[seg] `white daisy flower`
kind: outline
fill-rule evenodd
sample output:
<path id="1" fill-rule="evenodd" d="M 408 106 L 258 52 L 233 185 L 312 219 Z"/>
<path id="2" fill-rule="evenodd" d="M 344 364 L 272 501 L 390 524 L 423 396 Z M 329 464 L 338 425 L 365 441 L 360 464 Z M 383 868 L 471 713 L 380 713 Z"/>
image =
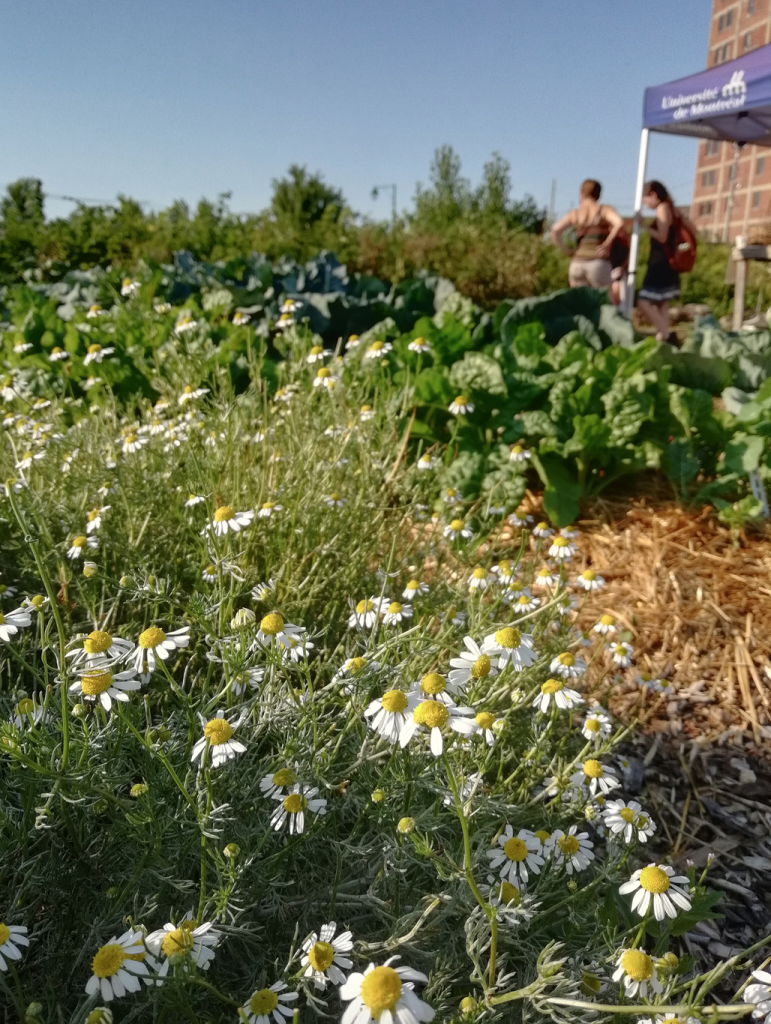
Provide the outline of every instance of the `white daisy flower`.
<path id="1" fill-rule="evenodd" d="M 265 671 L 263 668 L 253 667 L 236 672 L 233 676 L 230 685 L 230 689 L 234 696 L 240 696 L 249 689 L 257 690 L 264 677 Z"/>
<path id="2" fill-rule="evenodd" d="M 548 523 L 544 521 L 541 521 L 536 524 L 532 531 L 534 536 L 540 539 L 548 539 L 554 534 L 554 530 L 550 527 Z"/>
<path id="3" fill-rule="evenodd" d="M 656 824 L 648 814 L 644 812 L 639 802 L 632 800 L 626 802 L 622 800 L 613 800 L 606 803 L 603 813 L 604 825 L 615 835 L 622 835 L 624 840 L 628 845 L 635 838 L 644 843 L 656 830 Z"/>
<path id="4" fill-rule="evenodd" d="M 299 637 L 287 636 L 286 642 L 281 644 L 279 648 L 281 660 L 284 664 L 288 662 L 297 663 L 308 660 L 308 652 L 316 646 L 304 635 Z"/>
<path id="5" fill-rule="evenodd" d="M 294 299 L 289 297 L 285 297 L 284 301 L 280 307 L 280 312 L 292 314 L 300 309 L 302 304 L 300 300 Z"/>
<path id="6" fill-rule="evenodd" d="M 576 546 L 567 538 L 561 535 L 559 535 L 553 538 L 551 545 L 548 551 L 549 556 L 559 562 L 570 560 L 577 550 Z"/>
<path id="7" fill-rule="evenodd" d="M 352 611 L 347 624 L 349 628 L 372 629 L 379 616 L 381 603 L 380 598 L 373 597 L 359 601 L 354 607 L 351 601 Z"/>
<path id="8" fill-rule="evenodd" d="M 135 432 L 127 432 L 123 438 L 121 449 L 123 454 L 133 454 L 149 443 L 150 439 Z"/>
<path id="9" fill-rule="evenodd" d="M 49 354 L 48 359 L 51 362 L 63 361 L 70 358 L 70 353 L 58 346 L 54 346 Z"/>
<path id="10" fill-rule="evenodd" d="M 561 678 L 549 678 L 541 686 L 540 691 L 532 702 L 532 706 L 538 708 L 543 714 L 547 713 L 552 700 L 559 710 L 570 710 L 574 707 L 583 704 L 584 700 L 579 692 L 567 686 L 565 680 Z"/>
<path id="11" fill-rule="evenodd" d="M 20 628 L 25 628 L 31 626 L 31 616 L 29 612 L 23 608 L 19 608 L 6 613 L 0 612 L 0 641 L 9 642 L 17 634 Z"/>
<path id="12" fill-rule="evenodd" d="M 660 693 L 673 693 L 675 689 L 672 682 L 663 678 L 652 678 L 648 673 L 642 673 L 638 679 L 645 679 L 644 683 L 641 684 L 655 692 Z"/>
<path id="13" fill-rule="evenodd" d="M 255 991 L 245 1005 L 241 1007 L 239 1012 L 249 1024 L 269 1024 L 272 1015 L 274 1024 L 285 1024 L 294 1017 L 294 1009 L 285 1004 L 293 1002 L 298 999 L 298 993 L 287 991 L 288 986 L 284 982 L 280 981 L 267 988 Z"/>
<path id="14" fill-rule="evenodd" d="M 203 387 L 194 388 L 187 384 L 183 389 L 177 400 L 177 404 L 181 406 L 189 402 L 197 399 L 208 393 L 210 389 Z"/>
<path id="15" fill-rule="evenodd" d="M 118 672 L 114 672 L 108 667 L 98 665 L 91 668 L 85 668 L 79 672 L 79 677 L 69 688 L 69 692 L 77 694 L 88 700 L 99 701 L 105 711 L 111 711 L 113 699 L 125 702 L 129 701 L 128 692 L 139 690 L 141 683 L 133 668 Z"/>
<path id="16" fill-rule="evenodd" d="M 262 617 L 257 635 L 257 643 L 263 647 L 276 647 L 280 649 L 288 649 L 293 647 L 297 642 L 304 642 L 305 628 L 286 621 L 280 613 L 274 611 Z"/>
<path id="17" fill-rule="evenodd" d="M 442 674 L 435 672 L 430 672 L 411 685 L 409 696 L 412 707 L 422 700 L 434 699 L 449 705 L 453 705 L 453 696 L 463 692 L 463 686 L 446 678 Z"/>
<path id="18" fill-rule="evenodd" d="M 303 976 L 313 981 L 315 987 L 322 990 L 326 988 L 327 980 L 336 985 L 341 985 L 347 980 L 342 970 L 350 970 L 354 962 L 342 954 L 351 952 L 353 946 L 351 931 L 345 931 L 336 936 L 336 922 L 331 922 L 321 926 L 319 933 L 312 932 L 304 942 L 301 966 L 305 968 Z"/>
<path id="19" fill-rule="evenodd" d="M 299 780 L 292 768 L 284 767 L 271 774 L 264 776 L 260 782 L 260 788 L 264 796 L 269 797 L 273 797 L 276 793 L 283 795 L 285 790 L 288 792 Z"/>
<path id="20" fill-rule="evenodd" d="M 272 578 L 258 584 L 252 589 L 251 594 L 255 601 L 262 602 L 266 602 L 275 592 L 275 582 Z"/>
<path id="21" fill-rule="evenodd" d="M 20 460 L 15 463 L 15 468 L 22 470 L 29 469 L 32 465 L 33 461 L 38 461 L 44 458 L 46 452 L 44 451 L 33 452 L 29 450 L 24 452 Z"/>
<path id="22" fill-rule="evenodd" d="M 525 512 L 523 509 L 519 509 L 515 512 L 508 516 L 507 522 L 511 525 L 517 527 L 525 527 L 533 522 L 533 517 Z"/>
<path id="23" fill-rule="evenodd" d="M 213 583 L 217 581 L 217 569 L 215 565 L 211 564 L 205 566 L 201 573 L 201 577 L 204 582 Z"/>
<path id="24" fill-rule="evenodd" d="M 189 508 L 193 507 L 201 503 L 205 502 L 206 496 L 202 495 L 198 495 L 193 493 L 189 493 L 188 497 L 184 504 L 184 507 Z"/>
<path id="25" fill-rule="evenodd" d="M 121 290 L 121 295 L 125 297 L 133 294 L 140 289 L 140 282 L 127 277 L 122 279 Z"/>
<path id="26" fill-rule="evenodd" d="M 509 586 L 514 580 L 516 573 L 516 568 L 513 562 L 508 559 L 504 559 L 492 567 L 490 571 L 496 576 L 499 583 L 504 586 Z"/>
<path id="27" fill-rule="evenodd" d="M 250 510 L 237 512 L 232 506 L 224 505 L 217 508 L 212 521 L 205 526 L 201 532 L 202 536 L 212 529 L 217 537 L 225 536 L 230 532 L 237 533 L 250 525 L 254 517 L 254 512 Z"/>
<path id="28" fill-rule="evenodd" d="M 102 382 L 102 378 L 92 375 L 87 378 L 85 382 L 82 382 L 81 386 L 84 390 L 88 391 Z"/>
<path id="29" fill-rule="evenodd" d="M 331 492 L 330 494 L 326 495 L 322 499 L 327 506 L 333 508 L 342 508 L 346 503 L 346 499 L 340 494 L 336 492 Z"/>
<path id="30" fill-rule="evenodd" d="M 305 826 L 305 811 L 322 816 L 326 814 L 327 802 L 324 798 L 318 798 L 318 787 L 309 787 L 302 783 L 296 783 L 284 798 L 281 793 L 273 793 L 273 799 L 280 802 L 275 809 L 271 817 L 271 827 L 278 831 L 288 822 L 289 835 L 302 834 Z"/>
<path id="31" fill-rule="evenodd" d="M 103 348 L 100 344 L 93 344 L 88 347 L 87 353 L 83 360 L 84 367 L 92 362 L 97 363 L 101 363 L 106 356 L 111 355 L 115 352 L 114 347 L 107 347 Z"/>
<path id="32" fill-rule="evenodd" d="M 416 337 L 408 345 L 408 350 L 420 354 L 432 351 L 430 343 L 424 337 Z"/>
<path id="33" fill-rule="evenodd" d="M 496 729 L 503 725 L 503 720 L 497 718 L 490 712 L 482 711 L 476 713 L 475 718 L 462 718 L 456 724 L 455 729 L 458 733 L 468 738 L 480 735 L 491 748 L 494 744 L 496 737 Z"/>
<path id="34" fill-rule="evenodd" d="M 93 508 L 87 515 L 86 524 L 86 532 L 89 534 L 100 529 L 102 524 L 102 517 L 111 507 L 110 505 L 97 508 Z"/>
<path id="35" fill-rule="evenodd" d="M 195 965 L 203 970 L 208 970 L 215 955 L 214 949 L 220 938 L 220 932 L 214 927 L 212 922 L 205 922 L 197 927 L 191 911 L 178 926 L 170 922 L 146 936 L 145 945 L 156 956 L 163 955 L 164 960 L 157 972 L 159 978 L 155 979 L 155 985 L 161 985 L 168 973 L 171 956 L 177 958 L 182 956 L 192 961 Z"/>
<path id="36" fill-rule="evenodd" d="M 216 768 L 235 758 L 239 754 L 246 752 L 246 746 L 240 742 L 232 738 L 235 731 L 241 723 L 241 719 L 229 720 L 225 718 L 224 711 L 220 710 L 213 719 L 207 721 L 200 713 L 199 717 L 203 730 L 203 736 L 193 746 L 191 756 L 191 762 L 199 761 L 204 767 L 206 751 L 209 750 L 211 766 Z"/>
<path id="37" fill-rule="evenodd" d="M 471 539 L 474 535 L 473 530 L 465 524 L 463 520 L 459 519 L 453 519 L 443 530 L 444 537 L 452 541 L 459 537 L 466 539 Z"/>
<path id="38" fill-rule="evenodd" d="M 449 507 L 452 507 L 462 502 L 463 500 L 462 494 L 455 488 L 447 488 L 444 493 L 443 498 L 444 503 Z"/>
<path id="39" fill-rule="evenodd" d="M 487 677 L 492 678 L 498 674 L 498 670 L 491 658 L 469 635 L 462 640 L 467 650 L 460 651 L 458 657 L 450 659 L 451 670 L 448 674 L 448 681 L 459 691 L 466 687 L 470 680 L 478 681 Z"/>
<path id="40" fill-rule="evenodd" d="M 588 867 L 591 861 L 595 859 L 593 851 L 593 844 L 588 837 L 588 832 L 578 833 L 578 825 L 572 825 L 567 834 L 559 829 L 555 830 L 549 838 L 550 851 L 553 857 L 555 864 L 564 866 L 567 873 L 571 875 L 575 871 L 581 871 Z"/>
<path id="41" fill-rule="evenodd" d="M 74 560 L 82 557 L 88 549 L 96 549 L 98 546 L 98 539 L 92 536 L 78 535 L 72 539 L 71 544 L 66 553 L 69 559 Z"/>
<path id="42" fill-rule="evenodd" d="M 559 582 L 559 574 L 549 567 L 544 565 L 535 575 L 532 582 L 532 586 L 550 588 Z"/>
<path id="43" fill-rule="evenodd" d="M 155 671 L 158 658 L 165 662 L 175 650 L 187 647 L 190 641 L 189 627 L 184 627 L 167 633 L 156 626 L 150 626 L 139 635 L 136 649 L 131 659 L 131 665 L 138 673 L 145 674 Z"/>
<path id="44" fill-rule="evenodd" d="M 463 415 L 473 413 L 475 407 L 465 395 L 458 395 L 450 404 L 448 408 L 453 415 Z"/>
<path id="45" fill-rule="evenodd" d="M 592 740 L 599 742 L 609 736 L 612 730 L 612 722 L 608 715 L 601 711 L 595 711 L 588 714 L 584 722 L 581 730 L 584 737 L 588 740 Z"/>
<path id="46" fill-rule="evenodd" d="M 438 461 L 429 454 L 424 452 L 418 459 L 416 463 L 417 470 L 426 471 L 434 469 Z"/>
<path id="47" fill-rule="evenodd" d="M 331 350 L 323 348 L 323 345 L 314 345 L 311 348 L 305 360 L 310 364 L 317 362 L 323 362 L 325 358 L 330 356 L 333 354 Z"/>
<path id="48" fill-rule="evenodd" d="M 178 318 L 174 327 L 174 333 L 179 336 L 180 335 L 194 330 L 197 326 L 197 321 L 188 313 L 183 311 L 183 312 Z"/>
<path id="49" fill-rule="evenodd" d="M 264 502 L 257 514 L 258 518 L 268 518 L 282 511 L 283 511 L 284 506 L 281 504 L 273 502 Z"/>
<path id="50" fill-rule="evenodd" d="M 682 1017 L 669 1013 L 657 1015 L 655 1019 L 651 1018 L 640 1018 L 637 1024 L 700 1024 L 699 1020 L 693 1016 Z M 747 995 L 748 988 L 744 993 L 745 998 Z M 771 1003 L 768 1008 L 771 1010 Z M 749 999 L 750 1003 L 753 1000 Z"/>
<path id="51" fill-rule="evenodd" d="M 518 879 L 523 887 L 527 882 L 530 870 L 533 874 L 539 874 L 545 860 L 541 853 L 541 843 L 530 830 L 520 829 L 515 837 L 512 825 L 508 824 L 497 840 L 498 847 L 487 852 L 492 871 L 498 870 L 500 877 L 516 885 Z"/>
<path id="52" fill-rule="evenodd" d="M 356 656 L 346 660 L 339 670 L 333 675 L 332 683 L 345 682 L 344 692 L 352 694 L 354 687 L 350 684 L 354 680 L 358 681 L 378 672 L 381 666 L 379 662 Z"/>
<path id="53" fill-rule="evenodd" d="M 15 705 L 11 719 L 16 729 L 20 730 L 28 726 L 37 726 L 44 722 L 49 720 L 51 716 L 47 713 L 37 694 L 30 698 L 25 696 Z M 0 926 L 0 938 L 2 935 L 2 926 Z"/>
<path id="54" fill-rule="evenodd" d="M 93 303 L 95 304 L 90 305 L 88 310 L 86 314 L 87 319 L 97 318 L 106 314 L 101 305 L 97 303 Z"/>
<path id="55" fill-rule="evenodd" d="M 375 340 L 370 345 L 366 351 L 363 358 L 366 360 L 372 360 L 380 358 L 392 351 L 393 346 L 389 341 Z"/>
<path id="56" fill-rule="evenodd" d="M 348 339 L 345 346 L 346 350 L 352 350 L 358 347 L 361 343 L 360 337 L 356 334 L 351 334 Z"/>
<path id="57" fill-rule="evenodd" d="M 331 390 L 335 388 L 339 382 L 330 369 L 326 367 L 321 367 L 317 372 L 317 374 L 313 381 L 313 387 L 322 387 Z"/>
<path id="58" fill-rule="evenodd" d="M 134 643 L 102 630 L 94 630 L 85 636 L 81 635 L 74 639 L 75 647 L 66 652 L 66 657 L 72 658 L 72 666 L 76 668 L 85 663 L 87 667 L 105 667 L 119 662 L 128 659 L 134 649 Z"/>
<path id="59" fill-rule="evenodd" d="M 458 732 L 462 731 L 461 724 L 466 716 L 475 716 L 475 709 L 458 707 L 445 695 L 444 699 L 434 699 L 424 700 L 412 707 L 400 732 L 399 741 L 402 748 L 406 746 L 414 736 L 423 730 L 428 731 L 430 750 L 435 757 L 440 757 L 444 748 L 442 729 L 446 727 Z"/>
<path id="60" fill-rule="evenodd" d="M 488 574 L 484 568 L 480 567 L 476 567 L 472 572 L 472 573 L 468 580 L 468 589 L 471 591 L 477 590 L 484 591 L 489 584 Z"/>
<path id="61" fill-rule="evenodd" d="M 410 602 L 418 595 L 423 596 L 429 592 L 429 585 L 426 583 L 417 579 L 411 579 L 406 585 L 405 589 L 402 594 L 402 597 Z"/>
<path id="62" fill-rule="evenodd" d="M 103 1001 L 108 1002 L 127 994 L 138 992 L 141 987 L 140 978 L 147 978 L 148 968 L 145 962 L 145 949 L 142 939 L 142 931 L 131 929 L 118 937 L 113 937 L 109 942 L 98 949 L 91 962 L 92 974 L 85 987 L 86 993 L 91 996 L 101 995 Z"/>
<path id="63" fill-rule="evenodd" d="M 33 347 L 31 343 L 25 342 L 22 340 L 18 340 L 14 345 L 13 350 L 15 353 L 22 354 L 28 351 Z"/>
<path id="64" fill-rule="evenodd" d="M 407 720 L 409 700 L 407 694 L 398 689 L 387 690 L 381 697 L 373 699 L 364 712 L 364 717 L 370 719 L 370 727 L 392 745 L 396 743 Z"/>
<path id="65" fill-rule="evenodd" d="M 755 1008 L 752 1015 L 756 1018 L 764 1018 L 763 1024 L 771 1024 L 771 973 L 760 969 L 752 972 L 751 977 L 755 979 L 755 983 L 748 985 L 743 994 L 743 998 L 748 1002 L 755 1004 Z"/>
<path id="66" fill-rule="evenodd" d="M 657 921 L 663 921 L 666 917 L 675 918 L 679 910 L 688 912 L 691 908 L 691 902 L 687 890 L 690 883 L 686 876 L 676 875 L 671 867 L 654 863 L 633 872 L 630 880 L 619 887 L 619 893 L 624 894 L 634 893 L 632 910 L 637 912 L 640 917 L 645 917 L 652 903 L 654 916 Z"/>
<path id="67" fill-rule="evenodd" d="M 233 315 L 232 322 L 234 326 L 242 326 L 248 323 L 250 319 L 250 315 L 244 311 L 236 310 Z"/>
<path id="68" fill-rule="evenodd" d="M 603 614 L 592 628 L 592 631 L 605 636 L 609 634 L 617 631 L 616 621 L 615 617 L 609 614 Z"/>
<path id="69" fill-rule="evenodd" d="M 349 1003 L 341 1019 L 341 1024 L 417 1024 L 433 1020 L 435 1012 L 429 1005 L 418 998 L 414 991 L 414 982 L 426 983 L 428 979 L 425 975 L 406 966 L 391 967 L 400 957 L 390 957 L 382 967 L 370 963 L 363 973 L 353 972 L 339 990 L 341 1000 Z"/>
<path id="70" fill-rule="evenodd" d="M 505 506 L 499 506 L 491 504 L 488 504 L 485 513 L 486 517 L 500 516 L 504 515 L 506 510 Z"/>
<path id="71" fill-rule="evenodd" d="M 538 597 L 531 595 L 528 588 L 509 588 L 503 592 L 503 599 L 506 603 L 511 605 L 512 612 L 516 615 L 521 615 L 533 611 L 540 605 L 541 601 Z"/>
<path id="72" fill-rule="evenodd" d="M 550 672 L 563 678 L 579 678 L 586 670 L 586 665 L 584 661 L 569 651 L 564 652 L 552 659 L 549 669 Z"/>
<path id="73" fill-rule="evenodd" d="M 569 777 L 572 784 L 582 789 L 588 789 L 591 796 L 595 796 L 599 789 L 604 796 L 621 785 L 614 768 L 601 764 L 598 760 L 592 758 L 584 761 L 580 768 Z"/>
<path id="74" fill-rule="evenodd" d="M 620 951 L 617 961 L 617 968 L 612 977 L 614 982 L 623 982 L 626 995 L 631 998 L 647 998 L 650 992 L 657 994 L 663 992 L 663 986 L 658 977 L 653 958 L 642 949 L 628 949 Z"/>
<path id="75" fill-rule="evenodd" d="M 26 926 L 18 926 L 10 925 L 0 922 L 0 970 L 7 971 L 8 963 L 20 960 L 23 954 L 19 946 L 28 947 L 29 943 L 27 936 L 28 930 Z"/>
<path id="76" fill-rule="evenodd" d="M 49 600 L 47 596 L 39 594 L 23 598 L 21 608 L 30 612 L 42 612 L 49 605 Z"/>
<path id="77" fill-rule="evenodd" d="M 627 642 L 619 642 L 619 643 L 607 645 L 607 649 L 611 654 L 612 661 L 615 665 L 626 668 L 630 666 L 632 662 L 634 651 L 632 645 Z"/>
<path id="78" fill-rule="evenodd" d="M 373 419 L 375 415 L 375 412 L 371 405 L 365 404 L 360 407 L 359 418 L 361 422 L 367 422 Z"/>
<path id="79" fill-rule="evenodd" d="M 482 645 L 485 653 L 498 655 L 498 668 L 502 670 L 510 663 L 515 672 L 520 672 L 534 663 L 537 659 L 537 655 L 533 649 L 533 640 L 531 636 L 511 626 L 506 626 L 485 637 Z"/>
<path id="80" fill-rule="evenodd" d="M 412 618 L 413 610 L 411 604 L 403 604 L 399 602 L 392 602 L 386 605 L 384 601 L 380 611 L 385 625 L 397 625 L 407 619 Z"/>
<path id="81" fill-rule="evenodd" d="M 605 586 L 605 579 L 601 576 L 591 569 L 587 569 L 579 575 L 576 581 L 576 585 L 581 587 L 588 592 L 598 590 Z"/>
<path id="82" fill-rule="evenodd" d="M 514 444 L 510 446 L 510 461 L 516 463 L 523 463 L 530 459 L 531 459 L 531 451 L 519 444 Z"/>

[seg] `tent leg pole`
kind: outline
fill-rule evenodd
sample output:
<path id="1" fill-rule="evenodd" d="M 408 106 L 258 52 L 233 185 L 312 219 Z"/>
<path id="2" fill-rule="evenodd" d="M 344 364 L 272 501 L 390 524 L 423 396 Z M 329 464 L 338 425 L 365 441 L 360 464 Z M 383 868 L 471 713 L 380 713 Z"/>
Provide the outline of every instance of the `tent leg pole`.
<path id="1" fill-rule="evenodd" d="M 734 302 L 732 327 L 735 332 L 741 329 L 744 317 L 746 285 L 747 261 L 743 258 L 736 260 L 735 273 Z"/>
<path id="2" fill-rule="evenodd" d="M 624 310 L 627 316 L 631 316 L 635 297 L 635 284 L 639 250 L 640 226 L 639 217 L 642 207 L 642 198 L 646 172 L 649 137 L 649 130 L 644 128 L 641 133 L 634 203 L 634 221 L 630 247 Z"/>

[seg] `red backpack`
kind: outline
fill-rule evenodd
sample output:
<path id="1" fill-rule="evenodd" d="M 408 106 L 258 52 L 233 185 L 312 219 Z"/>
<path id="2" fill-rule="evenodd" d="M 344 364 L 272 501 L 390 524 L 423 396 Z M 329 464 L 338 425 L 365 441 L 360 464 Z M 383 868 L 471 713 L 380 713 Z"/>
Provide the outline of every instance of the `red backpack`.
<path id="1" fill-rule="evenodd" d="M 680 215 L 673 209 L 674 219 L 665 248 L 670 266 L 677 273 L 689 273 L 693 268 L 696 260 L 697 246 L 696 237 Z"/>

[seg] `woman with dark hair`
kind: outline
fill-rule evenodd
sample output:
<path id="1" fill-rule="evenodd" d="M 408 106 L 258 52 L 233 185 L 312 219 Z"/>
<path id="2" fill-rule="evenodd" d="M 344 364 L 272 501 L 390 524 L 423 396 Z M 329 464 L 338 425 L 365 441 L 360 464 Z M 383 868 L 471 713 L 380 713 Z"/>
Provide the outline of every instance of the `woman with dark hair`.
<path id="1" fill-rule="evenodd" d="M 670 254 L 673 250 L 677 219 L 683 220 L 695 236 L 695 228 L 687 220 L 676 213 L 671 196 L 663 184 L 653 179 L 644 185 L 643 203 L 650 209 L 655 210 L 655 219 L 645 226 L 651 237 L 649 261 L 644 279 L 638 294 L 638 306 L 640 310 L 656 329 L 656 340 L 677 343 L 677 336 L 670 332 L 669 311 L 670 300 L 680 297 L 680 275 L 670 266 Z"/>

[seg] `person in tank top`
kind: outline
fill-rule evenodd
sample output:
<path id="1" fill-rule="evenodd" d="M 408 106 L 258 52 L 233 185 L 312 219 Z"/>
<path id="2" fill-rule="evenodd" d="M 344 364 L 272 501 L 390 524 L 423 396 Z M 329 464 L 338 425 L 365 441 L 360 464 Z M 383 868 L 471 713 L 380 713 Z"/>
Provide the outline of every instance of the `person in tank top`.
<path id="1" fill-rule="evenodd" d="M 614 241 L 624 228 L 623 220 L 614 208 L 606 204 L 600 204 L 601 184 L 593 179 L 587 179 L 581 185 L 579 206 L 571 211 L 554 225 L 550 232 L 551 239 L 571 260 L 568 273 L 570 287 L 588 286 L 598 288 L 610 288 L 612 280 L 611 250 Z M 578 243 L 572 251 L 565 246 L 562 240 L 564 233 L 572 227 Z"/>

